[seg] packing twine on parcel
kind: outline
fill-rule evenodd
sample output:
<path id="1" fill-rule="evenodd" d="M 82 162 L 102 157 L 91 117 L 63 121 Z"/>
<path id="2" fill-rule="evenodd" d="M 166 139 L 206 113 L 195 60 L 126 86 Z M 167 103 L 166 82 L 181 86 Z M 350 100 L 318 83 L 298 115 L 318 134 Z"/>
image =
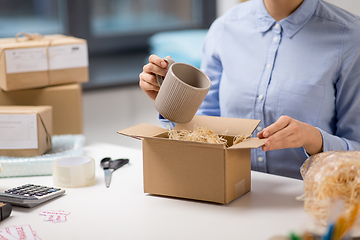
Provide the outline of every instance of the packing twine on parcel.
<path id="1" fill-rule="evenodd" d="M 43 35 L 41 35 L 37 33 L 32 34 L 23 32 L 18 32 L 20 33 L 16 34 L 15 39 L 16 42 L 20 42 L 19 37 L 19 36 L 23 36 L 25 37 L 25 41 L 38 41 L 45 40 Z M 45 46 L 45 51 L 47 58 L 46 56 L 48 67 L 47 71 L 48 79 L 48 83 L 50 83 L 50 57 L 48 49 L 51 44 L 52 40 L 48 40 Z"/>
<path id="2" fill-rule="evenodd" d="M 38 41 L 43 39 L 45 37 L 37 33 L 32 34 L 30 33 L 20 32 L 16 34 L 15 39 L 16 42 L 21 42 L 19 38 L 20 36 L 24 36 L 25 37 L 25 41 L 29 41 L 36 40 Z"/>
<path id="3" fill-rule="evenodd" d="M 45 124 L 40 114 L 35 113 L 37 112 L 31 112 L 34 114 L 38 116 L 43 127 L 45 131 L 46 137 L 46 143 L 48 147 L 51 147 L 52 145 L 52 141 L 51 136 L 48 131 L 48 129 L 47 129 Z"/>
<path id="4" fill-rule="evenodd" d="M 48 131 L 42 118 L 40 115 L 40 114 L 38 115 L 41 122 L 44 128 L 46 135 L 46 142 L 48 147 L 51 147 L 52 145 L 52 141 L 51 136 Z"/>
<path id="5" fill-rule="evenodd" d="M 47 58 L 48 70 L 47 68 L 48 81 L 50 84 L 50 74 L 49 70 L 50 62 L 50 57 L 48 49 L 51 44 L 53 39 L 46 40 L 44 36 L 37 33 L 30 33 L 20 32 L 16 34 L 15 38 L 15 42 L 34 41 L 44 41 L 44 40 L 48 41 L 47 42 L 45 46 L 45 51 Z M 5 49 L 2 49 L 0 53 L 0 59 L 1 59 L 4 53 Z M 20 39 L 18 38 L 22 36 L 24 37 Z"/>

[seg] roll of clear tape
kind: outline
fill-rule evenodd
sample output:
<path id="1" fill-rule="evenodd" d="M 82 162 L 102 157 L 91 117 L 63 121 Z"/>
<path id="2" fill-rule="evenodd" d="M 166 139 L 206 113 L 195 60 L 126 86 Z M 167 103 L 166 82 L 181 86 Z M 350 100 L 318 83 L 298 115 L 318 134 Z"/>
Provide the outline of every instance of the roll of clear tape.
<path id="1" fill-rule="evenodd" d="M 69 188 L 75 188 L 89 186 L 95 184 L 95 163 L 94 159 L 86 156 L 75 156 L 73 157 L 66 157 L 57 159 L 53 161 L 52 166 L 53 170 L 52 174 L 53 178 L 53 184 L 58 187 Z"/>

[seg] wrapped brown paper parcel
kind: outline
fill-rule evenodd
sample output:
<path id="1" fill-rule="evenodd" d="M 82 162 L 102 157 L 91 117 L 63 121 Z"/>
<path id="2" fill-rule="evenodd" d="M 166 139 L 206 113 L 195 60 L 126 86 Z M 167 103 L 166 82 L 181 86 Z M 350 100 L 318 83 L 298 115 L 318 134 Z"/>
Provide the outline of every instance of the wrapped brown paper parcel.
<path id="1" fill-rule="evenodd" d="M 117 132 L 123 135 L 128 136 L 142 140 L 143 152 L 143 167 L 144 189 L 145 193 L 190 199 L 220 203 L 225 204 L 250 191 L 251 187 L 251 148 L 258 148 L 264 144 L 264 139 L 251 138 L 234 145 L 231 144 L 234 137 L 238 135 L 249 135 L 254 131 L 260 122 L 259 120 L 203 116 L 195 116 L 189 123 L 181 124 L 177 124 L 174 130 L 193 130 L 195 126 L 201 126 L 209 128 L 215 133 L 219 135 L 227 134 L 223 136 L 229 144 L 186 141 L 170 139 L 168 137 L 168 130 L 163 128 L 147 124 L 142 124 L 125 129 Z"/>
<path id="2" fill-rule="evenodd" d="M 51 149 L 52 145 L 51 141 L 52 131 L 52 106 L 0 106 L 0 156 L 23 157 L 32 157 L 41 155 Z"/>
<path id="3" fill-rule="evenodd" d="M 0 39 L 0 88 L 6 91 L 35 88 L 63 84 L 69 83 L 84 82 L 88 82 L 88 53 L 86 40 L 59 34 L 57 35 L 49 35 L 33 37 L 26 37 L 6 38 Z"/>

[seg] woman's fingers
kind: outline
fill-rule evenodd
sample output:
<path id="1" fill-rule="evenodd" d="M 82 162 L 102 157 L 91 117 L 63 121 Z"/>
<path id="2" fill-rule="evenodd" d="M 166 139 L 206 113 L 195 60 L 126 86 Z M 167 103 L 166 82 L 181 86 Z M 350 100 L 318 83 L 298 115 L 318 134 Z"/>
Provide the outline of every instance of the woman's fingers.
<path id="1" fill-rule="evenodd" d="M 280 149 L 289 148 L 294 148 L 301 147 L 303 142 L 305 141 L 304 137 L 302 133 L 302 122 L 298 121 L 287 116 L 281 116 L 275 123 L 264 129 L 258 135 L 259 138 L 267 138 L 263 147 L 264 151 Z"/>
<path id="2" fill-rule="evenodd" d="M 168 64 L 165 60 L 155 55 L 151 55 L 150 57 L 149 55 L 149 63 L 143 66 L 143 70 L 139 75 L 139 85 L 142 90 L 152 99 L 155 100 L 156 97 L 159 90 L 159 86 L 157 82 L 156 77 L 155 75 L 159 75 L 163 77 L 165 76 L 167 72 Z M 167 56 L 168 59 L 171 56 Z"/>

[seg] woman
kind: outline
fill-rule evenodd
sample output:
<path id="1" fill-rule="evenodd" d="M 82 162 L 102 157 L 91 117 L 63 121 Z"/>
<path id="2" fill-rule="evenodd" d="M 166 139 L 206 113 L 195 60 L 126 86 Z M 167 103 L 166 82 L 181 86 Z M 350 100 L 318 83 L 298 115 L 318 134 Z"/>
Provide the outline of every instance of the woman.
<path id="1" fill-rule="evenodd" d="M 266 138 L 265 145 L 260 149 L 252 150 L 252 169 L 256 170 L 300 179 L 300 166 L 309 156 L 323 151 L 340 150 L 360 150 L 360 43 L 360 18 L 322 0 L 254 0 L 238 5 L 214 22 L 209 30 L 203 45 L 203 52 L 201 69 L 208 75 L 212 82 L 212 87 L 197 114 L 215 116 L 260 119 L 261 121 L 256 133 L 259 138 Z M 159 88 L 153 74 L 166 75 L 167 63 L 157 56 L 151 55 L 140 76 L 140 86 L 150 98 L 155 99 Z"/>

